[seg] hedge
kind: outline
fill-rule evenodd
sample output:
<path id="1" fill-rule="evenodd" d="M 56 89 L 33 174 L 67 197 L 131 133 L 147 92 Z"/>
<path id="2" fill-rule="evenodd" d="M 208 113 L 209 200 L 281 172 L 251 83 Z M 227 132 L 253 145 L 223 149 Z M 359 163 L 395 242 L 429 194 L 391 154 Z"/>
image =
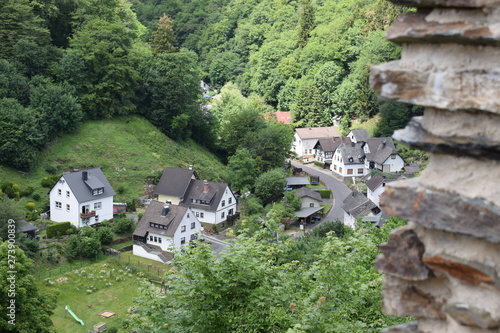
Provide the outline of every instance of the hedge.
<path id="1" fill-rule="evenodd" d="M 321 196 L 323 199 L 327 199 L 331 198 L 331 190 L 316 190 L 316 192 L 318 192 Z"/>
<path id="2" fill-rule="evenodd" d="M 71 228 L 71 223 L 69 222 L 58 222 L 60 223 L 55 223 L 47 226 L 46 233 L 47 231 L 47 237 L 50 238 L 59 237 L 63 236 L 67 234 L 67 230 Z"/>

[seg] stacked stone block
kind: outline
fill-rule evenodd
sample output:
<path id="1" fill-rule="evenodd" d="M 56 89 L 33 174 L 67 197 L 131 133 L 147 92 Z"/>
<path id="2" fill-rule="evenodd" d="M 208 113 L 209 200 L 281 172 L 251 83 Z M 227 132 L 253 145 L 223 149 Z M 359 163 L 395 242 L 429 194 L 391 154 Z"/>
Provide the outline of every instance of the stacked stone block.
<path id="1" fill-rule="evenodd" d="M 429 153 L 429 165 L 418 178 L 390 183 L 381 200 L 381 206 L 388 214 L 409 220 L 408 225 L 393 232 L 388 242 L 380 246 L 381 253 L 376 262 L 376 268 L 386 274 L 383 295 L 383 311 L 392 315 L 418 317 L 416 322 L 385 329 L 383 333 L 437 333 L 500 332 L 500 0 L 394 0 L 396 4 L 416 8 L 415 12 L 404 14 L 397 19 L 387 33 L 387 38 L 403 47 L 401 60 L 372 67 L 371 85 L 383 98 L 425 106 L 424 116 L 414 118 L 405 129 L 395 132 L 394 138 Z"/>

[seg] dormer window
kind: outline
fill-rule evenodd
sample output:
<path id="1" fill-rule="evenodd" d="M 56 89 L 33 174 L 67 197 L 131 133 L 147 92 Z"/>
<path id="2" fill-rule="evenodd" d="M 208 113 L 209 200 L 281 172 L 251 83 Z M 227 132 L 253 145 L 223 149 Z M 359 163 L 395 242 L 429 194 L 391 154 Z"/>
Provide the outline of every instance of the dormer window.
<path id="1" fill-rule="evenodd" d="M 104 190 L 104 188 L 98 188 L 93 190 L 92 191 L 92 195 L 98 195 L 103 194 Z"/>

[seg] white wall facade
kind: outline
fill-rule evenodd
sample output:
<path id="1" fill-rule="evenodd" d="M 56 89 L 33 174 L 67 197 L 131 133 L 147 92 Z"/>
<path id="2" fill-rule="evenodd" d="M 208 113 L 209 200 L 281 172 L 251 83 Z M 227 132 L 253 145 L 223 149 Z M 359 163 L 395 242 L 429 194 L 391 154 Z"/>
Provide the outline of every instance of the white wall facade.
<path id="1" fill-rule="evenodd" d="M 301 208 L 319 207 L 320 207 L 320 202 L 312 198 L 306 196 L 301 198 Z"/>
<path id="2" fill-rule="evenodd" d="M 315 150 L 314 147 L 319 139 L 306 139 L 302 140 L 297 133 L 296 131 L 294 135 L 294 140 L 292 144 L 292 150 L 299 156 L 297 157 L 302 157 L 305 162 L 309 162 L 314 160 L 316 152 L 316 148 Z"/>
<path id="3" fill-rule="evenodd" d="M 402 157 L 398 154 L 394 154 L 396 155 L 391 155 L 384 163 L 382 167 L 382 169 L 386 168 L 387 165 L 389 168 L 389 172 L 394 173 L 403 170 L 404 166 L 404 161 Z"/>
<path id="4" fill-rule="evenodd" d="M 356 221 L 356 220 L 353 216 L 346 212 L 344 212 L 344 225 L 346 225 L 354 229 L 355 229 Z"/>
<path id="5" fill-rule="evenodd" d="M 50 200 L 50 219 L 55 222 L 64 222 L 68 221 L 77 227 L 81 227 L 101 222 L 105 220 L 109 220 L 113 218 L 113 196 L 105 197 L 100 197 L 90 201 L 79 203 L 62 175 L 61 178 L 52 189 L 49 194 Z M 84 222 L 80 215 L 84 206 L 89 206 L 89 211 L 95 211 L 96 215 L 89 218 L 88 224 L 84 224 Z M 100 205 L 95 206 L 96 203 L 100 203 Z"/>
<path id="6" fill-rule="evenodd" d="M 143 248 L 141 246 L 133 244 L 133 253 L 134 255 L 142 257 L 164 263 L 156 254 L 148 252 Z"/>
<path id="7" fill-rule="evenodd" d="M 385 190 L 385 183 L 383 183 L 373 191 L 371 191 L 368 187 L 367 192 L 367 197 L 378 206 L 379 206 L 380 200 L 380 196 Z"/>
<path id="8" fill-rule="evenodd" d="M 74 225 L 78 227 L 80 207 L 78 202 L 76 198 L 73 194 L 70 188 L 64 179 L 63 175 L 56 184 L 51 190 L 49 195 L 50 201 L 50 219 L 55 222 L 70 222 Z M 56 203 L 60 203 L 60 205 L 56 205 Z M 69 204 L 69 210 L 67 209 Z"/>

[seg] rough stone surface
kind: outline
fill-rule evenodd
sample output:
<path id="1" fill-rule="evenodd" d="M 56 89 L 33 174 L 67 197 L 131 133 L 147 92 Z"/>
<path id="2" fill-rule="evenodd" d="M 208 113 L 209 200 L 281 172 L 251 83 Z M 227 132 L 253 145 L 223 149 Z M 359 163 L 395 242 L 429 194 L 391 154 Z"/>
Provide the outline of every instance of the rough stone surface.
<path id="1" fill-rule="evenodd" d="M 409 323 L 398 325 L 382 330 L 382 333 L 419 333 L 418 327 L 418 323 L 415 321 Z"/>
<path id="2" fill-rule="evenodd" d="M 413 147 L 431 152 L 451 154 L 461 156 L 467 155 L 478 158 L 489 159 L 500 161 L 500 145 L 498 141 L 492 140 L 487 137 L 479 136 L 474 137 L 454 136 L 440 136 L 429 132 L 422 126 L 421 117 L 415 117 L 410 122 L 405 129 L 396 131 L 393 137 L 398 140 L 410 145 Z"/>
<path id="3" fill-rule="evenodd" d="M 500 83 L 500 72 L 479 72 L 471 69 L 441 72 L 425 72 L 401 67 L 398 61 L 388 63 L 371 67 L 370 83 L 372 88 L 379 91 L 381 97 L 408 103 L 437 108 L 455 110 L 463 109 L 488 111 L 489 112 L 500 113 L 500 95 L 496 93 Z M 469 91 L 464 95 L 463 90 Z"/>
<path id="4" fill-rule="evenodd" d="M 424 282 L 412 282 L 393 277 L 387 275 L 384 284 L 384 296 L 382 304 L 382 310 L 385 314 L 400 316 L 411 316 L 438 319 L 446 319 L 445 314 L 440 310 L 447 300 L 443 296 L 447 293 L 443 293 L 448 289 L 443 280 L 435 279 L 431 279 Z"/>
<path id="5" fill-rule="evenodd" d="M 432 273 L 422 261 L 422 256 L 425 250 L 424 246 L 413 229 L 409 226 L 405 226 L 395 230 L 390 234 L 388 242 L 379 246 L 381 253 L 375 263 L 375 267 L 378 271 L 408 280 L 415 281 L 424 280 L 432 277 Z"/>
<path id="6" fill-rule="evenodd" d="M 445 193 L 438 192 L 419 186 L 418 179 L 413 179 L 406 181 L 392 182 L 386 189 L 380 200 L 380 206 L 390 215 L 413 221 L 415 223 L 430 228 L 458 233 L 474 238 L 496 243 L 500 243 L 500 209 L 483 200 L 466 198 L 459 195 L 449 195 Z"/>
<path id="7" fill-rule="evenodd" d="M 471 8 L 478 8 L 494 6 L 497 2 L 493 0 L 434 0 L 436 1 L 430 0 L 390 0 L 395 4 L 410 7 L 426 8 L 431 7 L 448 7 Z"/>
<path id="8" fill-rule="evenodd" d="M 464 11 L 448 10 L 435 10 L 431 13 L 409 13 L 402 15 L 398 18 L 387 32 L 386 37 L 393 42 L 398 43 L 418 42 L 421 43 L 456 43 L 471 44 L 494 45 L 500 45 L 500 31 L 493 26 L 490 28 L 487 16 L 484 11 L 478 10 L 468 10 L 465 16 Z"/>
<path id="9" fill-rule="evenodd" d="M 485 285 L 489 286 L 500 287 L 500 281 L 493 268 L 476 262 L 470 262 L 445 254 L 436 255 L 430 254 L 426 254 L 423 258 L 423 262 L 428 266 L 436 270 L 442 271 L 448 274 L 452 277 L 473 285 Z"/>
<path id="10" fill-rule="evenodd" d="M 402 46 L 401 59 L 372 67 L 370 83 L 382 98 L 425 106 L 424 116 L 414 119 L 406 128 L 395 133 L 394 138 L 429 152 L 429 163 L 419 178 L 393 182 L 387 186 L 381 198 L 381 207 L 386 213 L 409 220 L 408 226 L 394 232 L 387 243 L 380 247 L 382 254 L 376 259 L 376 269 L 386 273 L 383 295 L 383 311 L 392 315 L 417 317 L 419 323 L 387 329 L 383 332 L 455 333 L 500 333 L 500 160 L 500 0 L 390 0 L 396 4 L 417 7 L 417 11 L 404 14 L 397 19 L 387 33 L 388 38 Z M 429 270 L 427 275 L 422 272 L 422 262 Z"/>
<path id="11" fill-rule="evenodd" d="M 495 329 L 500 327 L 500 323 L 492 318 L 490 313 L 482 309 L 472 306 L 468 304 L 451 304 L 443 306 L 443 311 L 459 323 L 463 325 L 468 326 L 476 327 L 486 329 Z"/>

